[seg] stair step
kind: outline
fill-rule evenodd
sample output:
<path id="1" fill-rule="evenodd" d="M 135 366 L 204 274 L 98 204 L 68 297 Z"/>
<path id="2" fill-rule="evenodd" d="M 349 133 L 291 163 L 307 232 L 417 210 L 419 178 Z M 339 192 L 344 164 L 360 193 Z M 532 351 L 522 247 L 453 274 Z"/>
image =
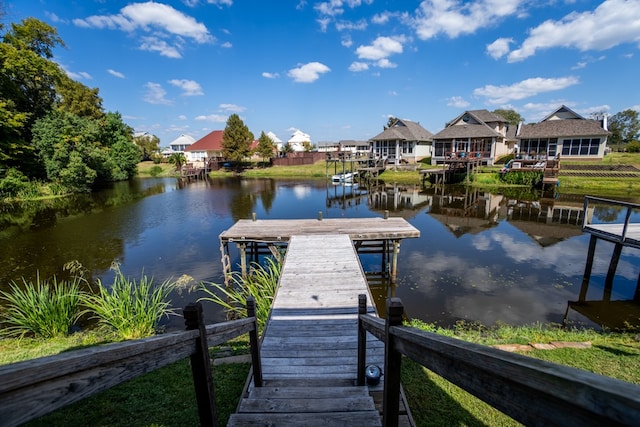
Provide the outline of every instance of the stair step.
<path id="1" fill-rule="evenodd" d="M 265 399 L 269 398 L 276 399 L 301 398 L 338 398 L 362 396 L 369 396 L 369 391 L 367 387 L 358 387 L 354 386 L 348 387 L 296 387 L 269 386 L 265 387 L 254 387 L 250 393 L 250 398 L 258 398 Z"/>
<path id="2" fill-rule="evenodd" d="M 374 400 L 369 396 L 355 396 L 357 397 L 325 398 L 250 398 L 241 399 L 238 412 L 245 413 L 320 413 L 335 412 L 364 411 L 375 410 Z"/>
<path id="3" fill-rule="evenodd" d="M 306 413 L 302 414 L 298 413 L 258 414 L 249 414 L 245 413 L 237 414 L 232 414 L 227 425 L 229 427 L 254 427 L 258 426 L 271 427 L 297 427 L 301 426 L 312 427 L 329 427 L 333 426 L 366 427 L 372 427 L 381 426 L 381 419 L 377 411 L 369 411 L 365 412 L 345 412 L 323 413 Z"/>

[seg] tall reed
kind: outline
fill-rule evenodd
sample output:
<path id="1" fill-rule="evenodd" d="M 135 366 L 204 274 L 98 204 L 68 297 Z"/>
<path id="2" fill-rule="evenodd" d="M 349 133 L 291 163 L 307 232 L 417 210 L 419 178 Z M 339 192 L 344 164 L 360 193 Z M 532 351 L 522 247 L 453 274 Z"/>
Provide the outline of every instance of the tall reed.
<path id="1" fill-rule="evenodd" d="M 51 284 L 47 281 L 41 281 L 38 273 L 35 284 L 22 277 L 22 287 L 12 281 L 9 292 L 0 291 L 0 298 L 5 301 L 5 309 L 0 312 L 0 318 L 6 327 L 0 330 L 1 335 L 16 337 L 22 337 L 26 335 L 32 335 L 39 338 L 51 338 L 67 336 L 80 316 L 80 304 L 83 293 L 80 288 L 81 278 L 76 278 L 72 281 L 62 281 L 58 282 L 55 276 L 51 279 Z"/>
<path id="2" fill-rule="evenodd" d="M 139 281 L 125 277 L 118 266 L 113 267 L 116 273 L 113 284 L 109 287 L 105 286 L 99 278 L 96 283 L 97 293 L 84 295 L 83 302 L 88 309 L 84 311 L 90 314 L 102 326 L 113 330 L 124 339 L 136 339 L 150 336 L 158 331 L 159 322 L 163 316 L 174 314 L 174 310 L 170 308 L 169 294 L 174 288 L 174 283 L 168 280 L 157 286 L 153 286 L 153 278 L 149 278 L 143 274 Z"/>
<path id="3" fill-rule="evenodd" d="M 253 295 L 256 302 L 256 316 L 259 329 L 264 330 L 275 294 L 281 270 L 281 263 L 271 258 L 267 258 L 265 267 L 257 263 L 251 263 L 251 270 L 247 277 L 243 278 L 239 272 L 232 272 L 232 276 L 228 286 L 207 282 L 200 283 L 200 289 L 209 296 L 198 299 L 216 303 L 225 309 L 229 319 L 236 319 L 246 317 L 246 298 Z"/>

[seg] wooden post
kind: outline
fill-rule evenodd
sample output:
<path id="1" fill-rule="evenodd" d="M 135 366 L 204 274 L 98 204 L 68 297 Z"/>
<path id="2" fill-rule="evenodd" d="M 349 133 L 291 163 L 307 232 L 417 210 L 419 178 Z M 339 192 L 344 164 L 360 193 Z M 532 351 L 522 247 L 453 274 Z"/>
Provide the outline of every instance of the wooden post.
<path id="1" fill-rule="evenodd" d="M 318 214 L 318 221 L 322 221 L 323 217 L 322 211 L 319 211 Z"/>
<path id="2" fill-rule="evenodd" d="M 252 214 L 252 221 L 255 222 L 257 218 L 257 215 L 254 211 Z"/>
<path id="3" fill-rule="evenodd" d="M 188 304 L 183 310 L 183 314 L 187 330 L 199 330 L 200 334 L 195 341 L 196 352 L 190 356 L 190 361 L 198 408 L 198 412 L 201 426 L 217 426 L 217 410 L 215 404 L 215 399 L 208 346 L 207 336 L 202 314 L 202 306 L 200 302 Z"/>
<path id="4" fill-rule="evenodd" d="M 383 427 L 398 427 L 399 406 L 401 377 L 401 366 L 402 354 L 395 347 L 395 339 L 390 334 L 390 326 L 401 326 L 404 309 L 400 298 L 388 298 L 386 306 L 387 311 L 385 325 L 385 357 L 383 403 Z"/>
<path id="5" fill-rule="evenodd" d="M 254 325 L 254 329 L 249 332 L 253 373 L 255 387 L 262 387 L 263 385 L 262 373 L 258 334 L 258 327 L 255 309 L 255 298 L 251 296 L 246 298 L 247 310 L 247 316 L 255 318 Z"/>
<path id="6" fill-rule="evenodd" d="M 240 253 L 241 269 L 242 278 L 246 278 L 247 276 L 247 267 L 246 252 L 247 244 L 245 243 L 238 243 L 237 245 L 239 249 Z"/>
<path id="7" fill-rule="evenodd" d="M 367 345 L 366 336 L 366 330 L 363 326 L 363 323 L 358 316 L 358 350 L 357 355 L 358 359 L 357 364 L 357 386 L 365 386 L 366 350 Z M 358 314 L 361 315 L 366 314 L 366 308 L 367 300 L 365 294 L 358 294 Z"/>
<path id="8" fill-rule="evenodd" d="M 615 243 L 614 249 L 610 263 L 605 281 L 604 290 L 603 300 L 608 301 L 611 299 L 611 295 L 615 274 L 623 246 L 623 243 Z"/>
<path id="9" fill-rule="evenodd" d="M 397 279 L 397 269 L 398 255 L 400 248 L 400 240 L 393 240 L 393 250 L 391 268 L 391 281 L 392 283 L 396 283 Z"/>
<path id="10" fill-rule="evenodd" d="M 587 258 L 583 279 L 579 296 L 579 301 L 585 301 L 593 265 L 595 251 L 597 239 L 596 235 L 591 234 Z"/>

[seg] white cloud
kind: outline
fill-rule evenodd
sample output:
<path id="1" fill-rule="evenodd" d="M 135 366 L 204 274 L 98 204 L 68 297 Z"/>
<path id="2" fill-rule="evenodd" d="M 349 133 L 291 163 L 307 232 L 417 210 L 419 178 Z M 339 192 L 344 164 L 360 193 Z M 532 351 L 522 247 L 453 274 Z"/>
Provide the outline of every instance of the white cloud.
<path id="1" fill-rule="evenodd" d="M 329 67 L 319 62 L 311 62 L 289 70 L 288 75 L 289 77 L 293 78 L 295 82 L 306 83 L 310 83 L 315 81 L 319 78 L 321 74 L 326 73 L 330 71 Z"/>
<path id="2" fill-rule="evenodd" d="M 386 58 L 382 58 L 376 62 L 376 65 L 380 68 L 396 68 L 397 66 L 397 64 L 393 63 Z"/>
<path id="3" fill-rule="evenodd" d="M 107 72 L 113 76 L 124 79 L 125 77 L 126 76 L 122 73 L 112 69 L 108 69 Z"/>
<path id="4" fill-rule="evenodd" d="M 274 79 L 279 77 L 279 73 L 264 72 L 263 71 L 262 76 L 269 79 Z"/>
<path id="5" fill-rule="evenodd" d="M 394 14 L 390 12 L 386 11 L 375 15 L 371 18 L 371 22 L 379 25 L 386 24 Z"/>
<path id="6" fill-rule="evenodd" d="M 341 41 L 341 45 L 348 48 L 352 46 L 353 42 L 350 36 L 344 36 Z"/>
<path id="7" fill-rule="evenodd" d="M 233 2 L 233 0 L 206 0 L 206 3 L 209 4 L 215 5 L 221 8 L 223 5 L 226 6 L 232 6 Z M 200 2 L 200 0 L 183 0 L 183 1 L 186 5 L 190 7 L 194 7 L 198 5 Z"/>
<path id="8" fill-rule="evenodd" d="M 93 78 L 92 77 L 89 73 L 85 72 L 73 72 L 67 69 L 63 68 L 68 77 L 74 80 L 90 80 Z"/>
<path id="9" fill-rule="evenodd" d="M 491 44 L 487 45 L 486 50 L 487 54 L 494 59 L 498 59 L 509 53 L 510 48 L 509 45 L 514 42 L 512 38 L 498 38 Z"/>
<path id="10" fill-rule="evenodd" d="M 205 95 L 200 84 L 195 81 L 191 80 L 181 79 L 173 79 L 168 81 L 169 83 L 183 90 L 182 95 L 187 96 L 194 96 Z"/>
<path id="11" fill-rule="evenodd" d="M 419 38 L 425 40 L 432 38 L 443 32 L 450 38 L 455 38 L 463 34 L 472 34 L 477 30 L 484 27 L 493 26 L 500 20 L 517 13 L 524 0 L 480 0 L 471 2 L 456 0 L 426 0 L 421 2 L 420 6 L 411 22 L 414 27 Z"/>
<path id="12" fill-rule="evenodd" d="M 122 8 L 118 14 L 112 15 L 95 15 L 82 19 L 74 19 L 73 23 L 77 26 L 86 28 L 109 29 L 115 29 L 131 33 L 138 31 L 152 34 L 152 36 L 144 38 L 140 49 L 159 52 L 163 55 L 174 58 L 180 58 L 179 51 L 184 40 L 189 39 L 199 43 L 209 43 L 214 41 L 214 37 L 209 33 L 205 25 L 201 23 L 168 5 L 149 1 L 144 3 L 133 3 Z M 162 40 L 174 37 L 172 44 Z"/>
<path id="13" fill-rule="evenodd" d="M 202 121 L 209 121 L 219 123 L 224 123 L 227 121 L 228 117 L 223 115 L 217 114 L 212 114 L 208 115 L 202 115 L 195 117 L 195 120 Z"/>
<path id="14" fill-rule="evenodd" d="M 171 105 L 172 103 L 171 101 L 165 98 L 166 92 L 162 86 L 158 83 L 148 82 L 145 86 L 147 90 L 143 97 L 144 101 L 151 104 L 160 105 Z"/>
<path id="15" fill-rule="evenodd" d="M 220 104 L 219 107 L 221 110 L 230 112 L 235 113 L 241 113 L 247 110 L 245 109 L 247 108 L 233 104 Z"/>
<path id="16" fill-rule="evenodd" d="M 366 63 L 362 62 L 353 62 L 349 67 L 349 71 L 355 72 L 359 72 L 368 70 L 370 66 Z"/>
<path id="17" fill-rule="evenodd" d="M 471 104 L 463 98 L 459 96 L 453 96 L 447 99 L 447 106 L 450 106 L 458 108 L 465 108 L 467 107 Z"/>
<path id="18" fill-rule="evenodd" d="M 547 20 L 529 32 L 529 36 L 518 49 L 511 52 L 508 57 L 509 62 L 521 61 L 533 55 L 539 50 L 557 47 L 575 48 L 581 51 L 594 50 L 602 51 L 624 43 L 640 43 L 640 10 L 637 0 L 608 0 L 601 3 L 595 10 L 579 13 L 573 12 L 567 15 L 559 21 Z"/>
<path id="19" fill-rule="evenodd" d="M 348 21 L 340 21 L 336 22 L 335 26 L 337 31 L 353 30 L 357 30 L 361 31 L 367 29 L 367 22 L 363 19 L 356 22 Z"/>
<path id="20" fill-rule="evenodd" d="M 381 36 L 376 38 L 371 45 L 361 45 L 355 50 L 360 59 L 367 59 L 376 61 L 391 56 L 391 55 L 404 52 L 402 43 L 406 41 L 403 36 L 397 37 L 387 37 Z"/>
<path id="21" fill-rule="evenodd" d="M 225 42 L 221 44 L 221 47 L 226 48 L 232 48 L 232 46 L 233 46 L 231 42 Z"/>
<path id="22" fill-rule="evenodd" d="M 474 90 L 474 95 L 487 97 L 490 104 L 502 104 L 514 100 L 518 100 L 546 92 L 556 91 L 579 83 L 579 78 L 572 76 L 557 78 L 539 78 L 541 77 L 527 79 L 509 86 L 504 85 L 500 86 L 488 85 Z"/>

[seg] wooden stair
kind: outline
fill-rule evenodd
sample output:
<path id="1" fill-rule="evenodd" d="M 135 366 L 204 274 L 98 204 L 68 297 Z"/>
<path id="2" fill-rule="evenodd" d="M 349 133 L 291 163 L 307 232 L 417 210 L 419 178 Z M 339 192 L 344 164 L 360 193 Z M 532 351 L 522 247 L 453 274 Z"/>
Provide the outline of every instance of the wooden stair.
<path id="1" fill-rule="evenodd" d="M 328 387 L 324 386 L 311 387 L 310 386 L 270 386 L 255 388 L 251 390 L 248 397 L 241 400 L 237 412 L 231 416 L 227 425 L 233 427 L 256 426 L 309 426 L 313 427 L 346 426 L 354 427 L 363 426 L 381 426 L 381 417 L 375 406 L 373 398 L 369 394 L 367 387 L 345 386 Z"/>

